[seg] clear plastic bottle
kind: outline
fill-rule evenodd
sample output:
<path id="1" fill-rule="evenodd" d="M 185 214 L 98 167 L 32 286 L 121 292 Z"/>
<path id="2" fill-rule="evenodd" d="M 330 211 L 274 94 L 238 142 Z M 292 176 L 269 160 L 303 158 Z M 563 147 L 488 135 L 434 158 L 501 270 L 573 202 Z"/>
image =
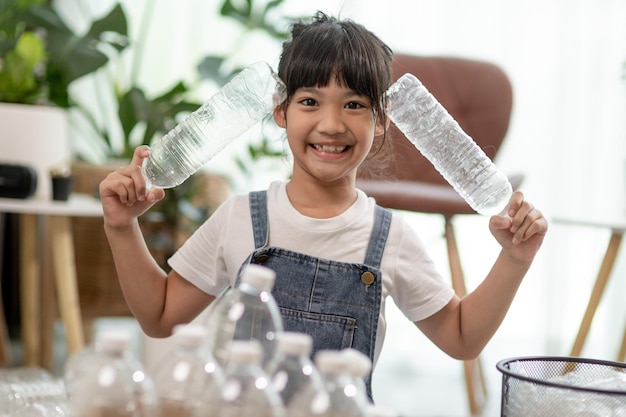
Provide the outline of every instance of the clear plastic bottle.
<path id="1" fill-rule="evenodd" d="M 273 270 L 259 265 L 248 264 L 242 272 L 241 281 L 239 286 L 228 291 L 217 299 L 206 317 L 206 326 L 208 330 L 208 339 L 209 348 L 222 367 L 228 358 L 230 345 L 233 340 L 259 340 L 263 350 L 261 363 L 263 368 L 267 372 L 275 355 L 278 335 L 284 329 L 278 306 L 271 293 L 275 280 L 275 274 Z"/>
<path id="2" fill-rule="evenodd" d="M 338 350 L 320 350 L 315 355 L 314 361 L 316 366 L 319 371 L 323 381 L 325 389 L 328 395 L 328 406 L 326 412 L 322 414 L 312 414 L 327 417 L 366 417 L 367 413 L 366 405 L 359 398 L 358 387 L 355 385 L 347 364 L 346 357 L 342 351 Z"/>
<path id="3" fill-rule="evenodd" d="M 341 351 L 344 356 L 348 372 L 351 377 L 353 382 L 357 389 L 357 394 L 356 396 L 358 401 L 365 405 L 369 405 L 371 401 L 367 391 L 366 380 L 372 368 L 372 363 L 369 357 L 357 350 L 352 348 L 348 348 Z"/>
<path id="4" fill-rule="evenodd" d="M 165 354 L 164 359 L 153 373 L 159 403 L 160 415 L 164 417 L 194 417 L 200 408 L 204 392 L 211 389 L 210 384 L 219 387 L 223 384 L 222 369 L 204 345 L 206 338 L 206 329 L 202 326 L 194 324 L 178 325 L 174 330 L 175 343 L 173 348 Z"/>
<path id="5" fill-rule="evenodd" d="M 295 332 L 282 332 L 278 340 L 276 361 L 272 368 L 272 385 L 280 396 L 285 408 L 287 417 L 302 416 L 301 411 L 307 407 L 298 400 L 301 398 L 312 398 L 324 389 L 321 377 L 310 357 L 313 343 L 312 337 L 307 334 Z"/>
<path id="6" fill-rule="evenodd" d="M 65 416 L 67 412 L 67 396 L 63 381 L 42 368 L 34 367 L 17 367 L 0 370 L 0 416 L 7 417 L 19 417 L 17 416 L 40 417 Z"/>
<path id="7" fill-rule="evenodd" d="M 199 415 L 203 417 L 284 417 L 283 407 L 279 394 L 273 389 L 269 377 L 260 365 L 262 350 L 260 343 L 255 340 L 249 340 L 243 341 L 239 340 L 234 342 L 230 345 L 228 362 L 224 370 L 225 379 L 221 390 L 205 397 L 206 406 Z"/>
<path id="8" fill-rule="evenodd" d="M 490 215 L 503 213 L 507 206 L 512 195 L 512 187 L 508 179 L 493 163 L 484 152 L 463 130 L 447 111 L 415 76 L 407 73 L 398 79 L 387 91 L 389 103 L 389 117 L 402 132 L 433 165 L 474 210 L 481 214 Z"/>
<path id="9" fill-rule="evenodd" d="M 264 62 L 259 62 L 244 69 L 201 106 L 158 141 L 152 145 L 150 157 L 144 161 L 143 172 L 150 187 L 170 188 L 180 184 L 193 174 L 227 145 L 240 136 L 270 113 L 284 98 L 284 87 L 270 66 Z"/>
<path id="10" fill-rule="evenodd" d="M 71 417 L 145 417 L 158 415 L 156 393 L 153 382 L 143 369 L 138 360 L 130 353 L 130 335 L 124 331 L 111 329 L 101 331 L 97 336 L 97 342 L 88 348 L 78 352 L 76 357 L 70 359 L 66 365 L 64 378 L 66 382 L 70 412 Z"/>

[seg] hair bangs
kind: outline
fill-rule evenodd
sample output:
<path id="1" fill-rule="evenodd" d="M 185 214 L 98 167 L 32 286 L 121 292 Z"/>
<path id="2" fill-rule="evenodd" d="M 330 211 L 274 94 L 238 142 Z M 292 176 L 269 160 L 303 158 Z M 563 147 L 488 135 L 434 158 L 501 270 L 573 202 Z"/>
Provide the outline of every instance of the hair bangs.
<path id="1" fill-rule="evenodd" d="M 295 23 L 292 29 L 292 38 L 285 42 L 278 75 L 286 85 L 288 101 L 298 88 L 319 86 L 324 87 L 328 85 L 334 76 L 337 83 L 371 99 L 377 114 L 384 113 L 384 93 L 390 84 L 391 77 L 389 66 L 392 54 L 391 50 L 373 34 L 351 20 L 340 21 L 318 12 L 313 24 Z"/>

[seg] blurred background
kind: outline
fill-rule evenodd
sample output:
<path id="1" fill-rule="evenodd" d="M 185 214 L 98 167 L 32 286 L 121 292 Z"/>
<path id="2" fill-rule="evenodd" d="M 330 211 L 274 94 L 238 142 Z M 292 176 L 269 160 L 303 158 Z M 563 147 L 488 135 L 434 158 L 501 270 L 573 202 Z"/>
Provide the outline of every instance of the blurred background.
<path id="1" fill-rule="evenodd" d="M 107 65 L 69 85 L 76 106 L 70 107 L 70 143 L 73 157 L 95 164 L 128 156 L 124 149 L 142 142 L 148 124 L 145 120 L 125 125 L 117 120 L 117 99 L 135 86 L 148 98 L 162 97 L 180 82 L 185 87 L 175 92 L 181 111 L 167 114 L 174 119 L 215 92 L 233 71 L 261 59 L 277 66 L 282 39 L 292 17 L 309 16 L 318 10 L 362 23 L 384 40 L 395 52 L 419 55 L 454 56 L 487 60 L 500 66 L 511 79 L 515 100 L 507 138 L 495 162 L 506 173 L 524 172 L 522 191 L 552 221 L 549 234 L 502 326 L 484 352 L 482 359 L 490 392 L 488 415 L 498 415 L 500 378 L 494 364 L 508 357 L 535 355 L 567 355 L 572 347 L 594 280 L 608 242 L 610 229 L 560 223 L 560 219 L 619 221 L 626 219 L 626 66 L 626 3 L 620 0 L 533 0 L 522 2 L 443 0 L 439 1 L 361 0 L 275 1 L 256 0 L 152 2 L 148 0 L 101 1 L 59 0 L 53 4 L 74 30 L 81 32 L 120 3 L 127 19 L 127 46 L 120 52 L 110 51 Z M 374 376 L 376 401 L 408 416 L 466 416 L 461 364 L 443 355 L 388 303 L 388 338 Z M 206 166 L 205 171 L 225 177 L 233 193 L 266 186 L 271 179 L 284 179 L 288 173 L 288 159 L 280 156 L 286 147 L 281 136 L 266 126 L 262 134 L 254 132 L 226 149 Z M 586 344 L 582 356 L 614 360 L 626 325 L 626 257 L 620 254 Z M 462 215 L 454 220 L 469 291 L 479 284 L 499 250 L 487 229 L 488 218 Z M 440 216 L 405 214 L 417 229 L 444 276 L 449 276 Z M 163 341 L 145 340 L 147 361 Z"/>

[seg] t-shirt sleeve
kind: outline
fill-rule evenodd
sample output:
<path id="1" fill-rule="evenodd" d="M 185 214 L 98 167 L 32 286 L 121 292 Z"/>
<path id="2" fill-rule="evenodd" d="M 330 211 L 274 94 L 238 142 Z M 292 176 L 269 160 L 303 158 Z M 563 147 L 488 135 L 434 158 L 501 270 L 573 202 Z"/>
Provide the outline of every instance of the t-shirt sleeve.
<path id="1" fill-rule="evenodd" d="M 247 210 L 247 197 L 235 196 L 223 203 L 190 237 L 168 260 L 169 266 L 184 278 L 206 293 L 213 295 L 219 295 L 234 279 L 234 274 L 228 264 L 228 260 L 224 253 L 229 251 L 227 247 L 229 241 L 226 237 L 240 235 L 242 226 L 242 214 L 237 211 Z M 244 244 L 243 253 L 248 249 Z"/>
<path id="2" fill-rule="evenodd" d="M 450 284 L 444 280 L 413 227 L 407 222 L 398 213 L 394 213 L 392 224 L 391 242 L 388 242 L 389 248 L 397 255 L 391 258 L 394 264 L 392 268 L 393 279 L 390 293 L 395 303 L 407 318 L 413 322 L 424 319 L 439 311 L 448 304 L 454 295 L 454 291 Z"/>

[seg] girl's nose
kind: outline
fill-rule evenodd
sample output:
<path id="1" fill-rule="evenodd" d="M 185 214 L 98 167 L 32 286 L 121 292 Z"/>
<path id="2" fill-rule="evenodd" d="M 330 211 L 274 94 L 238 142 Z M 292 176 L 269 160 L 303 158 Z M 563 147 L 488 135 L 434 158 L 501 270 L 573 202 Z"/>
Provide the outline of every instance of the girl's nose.
<path id="1" fill-rule="evenodd" d="M 343 120 L 342 113 L 342 109 L 331 108 L 327 108 L 319 114 L 321 116 L 317 124 L 317 130 L 321 133 L 329 135 L 333 135 L 338 134 L 345 132 L 346 128 Z"/>

